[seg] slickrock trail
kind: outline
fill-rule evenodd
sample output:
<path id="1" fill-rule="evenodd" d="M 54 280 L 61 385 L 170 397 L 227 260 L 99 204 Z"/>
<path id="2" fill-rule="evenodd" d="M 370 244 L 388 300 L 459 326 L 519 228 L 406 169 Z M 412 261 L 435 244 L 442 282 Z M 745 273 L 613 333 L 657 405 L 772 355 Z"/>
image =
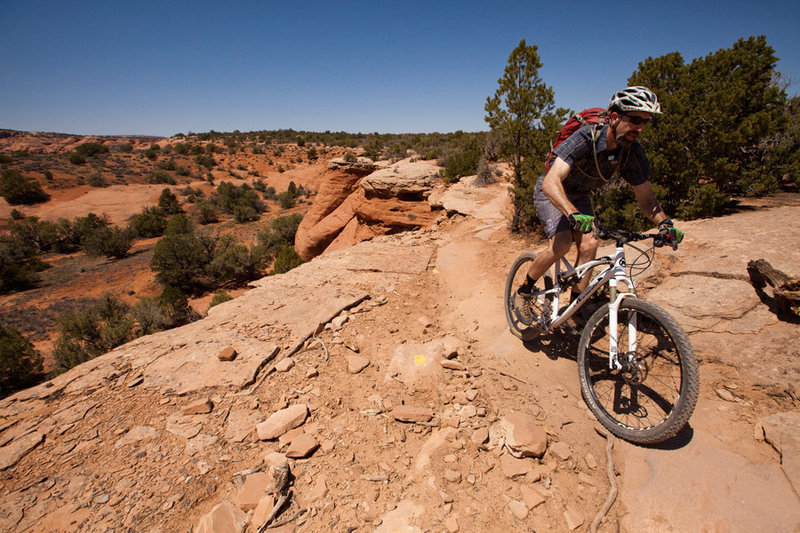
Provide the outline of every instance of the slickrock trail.
<path id="1" fill-rule="evenodd" d="M 213 308 L 207 318 L 181 328 L 138 339 L 42 385 L 0 401 L 0 531 L 258 531 L 282 496 L 290 497 L 267 531 L 586 531 L 609 494 L 606 444 L 580 397 L 574 358 L 578 340 L 566 334 L 524 345 L 506 330 L 501 295 L 508 266 L 528 244 L 507 232 L 507 190 L 499 184 L 477 189 L 465 179 L 437 200 L 444 208 L 435 226 L 425 230 L 380 238 L 323 255 L 283 275 L 261 279 L 243 296 Z M 800 231 L 780 222 L 798 216 L 800 206 L 793 205 L 680 224 L 689 237 L 679 251 L 658 250 L 655 264 L 638 280 L 644 296 L 665 306 L 689 331 L 701 362 L 701 396 L 689 429 L 661 447 L 642 448 L 617 440 L 613 452 L 619 496 L 598 531 L 796 531 L 800 524 L 800 414 L 797 409 L 800 325 L 780 320 L 747 281 L 746 261 L 763 258 L 782 271 L 798 275 Z"/>

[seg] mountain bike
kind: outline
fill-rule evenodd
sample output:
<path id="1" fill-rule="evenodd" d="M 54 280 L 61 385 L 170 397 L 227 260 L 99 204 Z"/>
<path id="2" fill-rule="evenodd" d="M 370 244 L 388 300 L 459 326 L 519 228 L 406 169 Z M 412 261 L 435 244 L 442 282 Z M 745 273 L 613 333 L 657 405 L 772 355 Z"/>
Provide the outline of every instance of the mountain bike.
<path id="1" fill-rule="evenodd" d="M 664 246 L 663 236 L 657 233 L 644 234 L 607 227 L 595 222 L 595 235 L 601 239 L 613 239 L 616 244 L 614 253 L 575 267 L 563 257 L 543 276 L 544 289 L 526 296 L 517 293 L 536 254 L 528 251 L 519 256 L 512 265 L 505 285 L 505 314 L 511 332 L 525 342 L 565 327 L 568 320 L 589 301 L 594 301 L 607 289 L 608 301 L 594 311 L 583 326 L 578 348 L 577 363 L 582 396 L 595 417 L 614 435 L 634 443 L 649 444 L 661 442 L 677 434 L 687 423 L 695 407 L 699 391 L 699 370 L 694 350 L 687 334 L 676 320 L 656 304 L 637 298 L 633 276 L 647 269 L 652 262 L 654 247 Z M 605 267 L 571 303 L 567 291 L 577 285 L 597 267 Z M 626 263 L 625 245 L 642 252 L 631 264 Z M 643 251 L 630 243 L 653 239 L 652 248 Z"/>

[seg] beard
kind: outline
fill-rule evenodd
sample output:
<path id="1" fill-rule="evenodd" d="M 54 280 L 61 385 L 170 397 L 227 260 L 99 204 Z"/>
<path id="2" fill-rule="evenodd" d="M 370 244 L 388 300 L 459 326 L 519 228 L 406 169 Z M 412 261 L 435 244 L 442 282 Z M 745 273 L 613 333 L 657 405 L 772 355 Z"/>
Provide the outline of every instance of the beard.
<path id="1" fill-rule="evenodd" d="M 626 148 L 631 146 L 635 141 L 636 137 L 630 139 L 627 134 L 618 134 L 615 129 L 614 133 L 617 144 L 621 146 Z"/>

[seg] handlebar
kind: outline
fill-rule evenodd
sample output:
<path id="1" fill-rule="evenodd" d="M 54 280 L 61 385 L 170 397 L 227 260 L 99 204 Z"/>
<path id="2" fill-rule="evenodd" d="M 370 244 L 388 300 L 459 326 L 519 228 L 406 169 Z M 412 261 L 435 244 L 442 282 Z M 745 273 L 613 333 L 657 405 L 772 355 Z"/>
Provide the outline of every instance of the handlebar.
<path id="1" fill-rule="evenodd" d="M 666 241 L 663 234 L 659 233 L 655 233 L 643 234 L 631 231 L 605 226 L 599 223 L 595 219 L 593 227 L 595 239 L 614 239 L 619 247 L 630 242 L 634 242 L 649 239 L 653 239 L 653 243 L 654 247 L 661 247 L 668 244 L 672 246 L 673 250 L 677 250 L 678 244 L 677 242 L 670 243 Z"/>

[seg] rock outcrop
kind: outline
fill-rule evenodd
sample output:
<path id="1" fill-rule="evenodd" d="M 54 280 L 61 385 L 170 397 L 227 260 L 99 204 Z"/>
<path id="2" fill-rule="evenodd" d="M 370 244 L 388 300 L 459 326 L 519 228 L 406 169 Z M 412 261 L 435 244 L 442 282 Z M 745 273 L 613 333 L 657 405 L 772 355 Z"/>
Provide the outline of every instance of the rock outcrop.
<path id="1" fill-rule="evenodd" d="M 437 180 L 438 168 L 428 162 L 402 162 L 379 170 L 377 165 L 364 157 L 352 162 L 347 162 L 342 159 L 332 160 L 311 209 L 305 216 L 298 229 L 295 240 L 295 248 L 300 256 L 306 261 L 325 252 L 345 248 L 374 237 L 411 229 L 428 227 L 438 216 L 427 201 Z"/>

